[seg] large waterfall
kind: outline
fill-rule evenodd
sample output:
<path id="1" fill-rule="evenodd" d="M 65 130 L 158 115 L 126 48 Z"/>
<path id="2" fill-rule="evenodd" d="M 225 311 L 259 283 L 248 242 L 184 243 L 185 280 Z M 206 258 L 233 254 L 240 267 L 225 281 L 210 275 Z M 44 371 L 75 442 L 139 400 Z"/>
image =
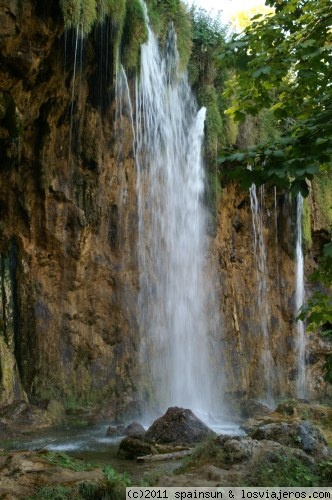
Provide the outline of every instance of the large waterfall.
<path id="1" fill-rule="evenodd" d="M 156 411 L 164 411 L 169 406 L 177 405 L 208 414 L 220 412 L 222 395 L 220 377 L 214 378 L 219 363 L 217 334 L 218 326 L 218 317 L 210 288 L 206 227 L 207 215 L 203 202 L 205 177 L 201 152 L 204 132 L 205 108 L 198 109 L 185 74 L 178 73 L 178 55 L 174 28 L 170 26 L 164 51 L 160 52 L 157 41 L 153 33 L 149 31 L 148 42 L 141 47 L 141 65 L 140 78 L 136 86 L 136 157 L 138 176 L 140 287 L 139 296 L 139 317 L 141 333 L 141 364 L 144 372 L 141 383 L 143 396 Z"/>

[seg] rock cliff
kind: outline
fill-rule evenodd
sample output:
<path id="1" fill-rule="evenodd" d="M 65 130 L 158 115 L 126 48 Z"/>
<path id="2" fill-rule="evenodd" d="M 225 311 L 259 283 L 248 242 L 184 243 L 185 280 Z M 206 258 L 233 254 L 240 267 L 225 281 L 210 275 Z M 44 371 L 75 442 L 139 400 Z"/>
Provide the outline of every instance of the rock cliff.
<path id="1" fill-rule="evenodd" d="M 135 169 L 132 151 L 133 138 L 126 117 L 122 117 L 121 139 L 117 140 L 114 124 L 114 67 L 110 48 L 107 75 L 101 66 L 106 48 L 102 43 L 103 31 L 98 29 L 84 44 L 71 33 L 64 35 L 62 19 L 57 0 L 45 4 L 34 1 L 21 2 L 13 0 L 0 3 L 1 53 L 0 98 L 1 109 L 0 134 L 1 162 L 0 182 L 1 232 L 1 376 L 3 401 L 23 396 L 24 390 L 30 397 L 63 399 L 71 403 L 130 396 L 134 388 L 135 358 L 137 339 L 135 304 L 137 287 L 136 266 L 136 222 Z"/>

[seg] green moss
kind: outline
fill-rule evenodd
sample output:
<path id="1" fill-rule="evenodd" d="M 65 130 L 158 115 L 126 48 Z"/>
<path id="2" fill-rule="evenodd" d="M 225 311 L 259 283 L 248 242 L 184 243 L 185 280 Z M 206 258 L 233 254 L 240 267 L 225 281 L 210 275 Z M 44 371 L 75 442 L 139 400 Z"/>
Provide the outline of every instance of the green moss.
<path id="1" fill-rule="evenodd" d="M 299 487 L 310 487 L 319 485 L 320 479 L 314 466 L 305 464 L 298 458 L 290 453 L 282 455 L 278 453 L 274 454 L 270 453 L 268 459 L 261 463 L 255 468 L 251 470 L 246 486 L 269 486 L 267 487 L 277 486 L 288 487 L 286 486 Z"/>
<path id="2" fill-rule="evenodd" d="M 177 474 L 182 474 L 188 472 L 189 470 L 201 467 L 206 464 L 210 464 L 211 463 L 216 466 L 223 466 L 225 462 L 225 453 L 215 437 L 209 437 L 197 446 L 195 448 L 192 454 L 184 459 L 182 465 L 176 471 Z"/>
<path id="3" fill-rule="evenodd" d="M 257 121 L 258 133 L 258 142 L 263 143 L 277 140 L 280 136 L 280 131 L 278 127 L 277 121 L 272 111 L 268 109 L 263 109 L 259 112 Z"/>
<path id="4" fill-rule="evenodd" d="M 307 252 L 312 246 L 311 222 L 311 211 L 310 204 L 307 198 L 303 200 L 302 217 L 302 243 L 304 252 Z"/>
<path id="5" fill-rule="evenodd" d="M 78 497 L 73 496 L 73 492 L 72 488 L 60 485 L 54 485 L 50 486 L 46 486 L 42 488 L 33 496 L 25 497 L 25 500 L 46 500 L 50 499 L 55 500 L 65 500 L 77 498 Z"/>
<path id="6" fill-rule="evenodd" d="M 66 29 L 77 29 L 79 33 L 85 36 L 89 33 L 97 20 L 97 4 L 96 0 L 60 0 L 60 5 L 62 12 Z"/>
<path id="7" fill-rule="evenodd" d="M 137 69 L 139 66 L 140 47 L 148 38 L 148 32 L 146 23 L 145 14 L 142 4 L 139 0 L 131 0 L 127 5 L 121 44 L 121 60 L 127 69 Z"/>
<path id="8" fill-rule="evenodd" d="M 179 0 L 147 0 L 149 19 L 153 30 L 159 39 L 161 47 L 164 47 L 166 39 L 169 23 L 173 21 L 177 37 L 177 46 L 180 58 L 180 69 L 183 70 L 187 67 L 191 53 L 192 39 L 192 28 L 190 16 L 184 4 Z"/>
<path id="9" fill-rule="evenodd" d="M 67 469 L 78 472 L 88 471 L 92 470 L 96 468 L 96 466 L 89 463 L 84 460 L 75 459 L 71 457 L 65 453 L 58 453 L 49 451 L 44 454 L 45 459 L 51 464 L 62 468 Z"/>
<path id="10" fill-rule="evenodd" d="M 321 173 L 315 177 L 312 183 L 314 200 L 316 204 L 316 208 L 318 209 L 318 216 L 322 225 L 324 225 L 330 232 L 332 229 L 332 172 L 330 171 L 321 172 Z"/>
<path id="11" fill-rule="evenodd" d="M 215 88 L 210 84 L 199 89 L 197 97 L 199 105 L 206 107 L 205 134 L 205 144 L 207 153 L 210 159 L 215 159 L 217 154 L 218 142 L 221 141 L 222 131 L 222 120 L 218 105 L 218 97 Z"/>

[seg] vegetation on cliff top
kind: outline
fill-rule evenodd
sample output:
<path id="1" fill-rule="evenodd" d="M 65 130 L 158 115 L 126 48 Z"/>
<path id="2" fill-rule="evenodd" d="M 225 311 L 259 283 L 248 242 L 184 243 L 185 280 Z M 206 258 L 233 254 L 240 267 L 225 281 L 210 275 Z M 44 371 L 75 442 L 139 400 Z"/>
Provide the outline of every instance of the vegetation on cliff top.
<path id="1" fill-rule="evenodd" d="M 311 180 L 319 171 L 331 168 L 332 102 L 332 89 L 330 82 L 332 58 L 331 43 L 331 6 L 329 0 L 295 0 L 283 1 L 267 0 L 267 4 L 275 8 L 275 13 L 264 18 L 256 15 L 251 25 L 246 28 L 242 34 L 234 36 L 227 48 L 220 56 L 220 62 L 223 67 L 232 65 L 238 69 L 229 83 L 226 96 L 231 97 L 233 102 L 227 112 L 238 121 L 244 121 L 247 115 L 257 115 L 261 109 L 269 109 L 278 121 L 282 134 L 277 140 L 260 144 L 242 151 L 231 151 L 221 159 L 221 162 L 230 162 L 235 166 L 232 175 L 241 181 L 241 176 L 249 163 L 252 167 L 251 173 L 246 175 L 244 181 L 246 187 L 252 182 L 259 184 L 269 182 L 284 187 L 291 187 L 293 192 L 300 191 L 305 197 L 308 193 L 307 180 Z"/>
<path id="2" fill-rule="evenodd" d="M 139 65 L 140 45 L 147 41 L 148 34 L 147 30 L 145 9 L 143 3 L 139 0 L 60 0 L 60 5 L 64 20 L 65 29 L 73 29 L 83 38 L 89 35 L 95 25 L 104 22 L 107 16 L 110 20 L 115 34 L 114 40 L 115 52 L 120 48 L 122 64 L 129 69 L 137 69 Z M 178 47 L 182 69 L 186 68 L 190 56 L 192 39 L 191 22 L 189 14 L 184 4 L 179 0 L 147 0 L 148 15 L 152 26 L 159 39 L 162 47 L 164 45 L 169 23 L 173 22 L 178 35 Z"/>

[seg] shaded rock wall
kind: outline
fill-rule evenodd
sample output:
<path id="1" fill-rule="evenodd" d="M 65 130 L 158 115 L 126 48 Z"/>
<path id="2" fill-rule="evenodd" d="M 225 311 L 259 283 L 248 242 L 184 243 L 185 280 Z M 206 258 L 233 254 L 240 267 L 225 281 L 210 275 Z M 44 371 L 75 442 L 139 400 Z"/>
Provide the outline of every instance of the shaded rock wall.
<path id="1" fill-rule="evenodd" d="M 136 264 L 136 220 L 135 169 L 132 150 L 132 134 L 126 115 L 122 119 L 121 142 L 115 137 L 114 118 L 114 71 L 112 46 L 104 47 L 101 27 L 87 42 L 77 44 L 74 34 L 63 35 L 63 25 L 57 1 L 45 3 L 34 1 L 18 2 L 0 2 L 1 54 L 0 97 L 0 145 L 1 155 L 0 188 L 2 287 L 1 342 L 0 346 L 2 397 L 7 400 L 18 396 L 20 380 L 29 396 L 65 398 L 70 405 L 76 401 L 97 400 L 106 397 L 130 396 L 134 388 L 135 358 L 133 354 L 137 349 L 135 310 L 137 287 Z M 104 48 L 108 55 L 108 73 L 99 64 L 105 60 Z"/>

